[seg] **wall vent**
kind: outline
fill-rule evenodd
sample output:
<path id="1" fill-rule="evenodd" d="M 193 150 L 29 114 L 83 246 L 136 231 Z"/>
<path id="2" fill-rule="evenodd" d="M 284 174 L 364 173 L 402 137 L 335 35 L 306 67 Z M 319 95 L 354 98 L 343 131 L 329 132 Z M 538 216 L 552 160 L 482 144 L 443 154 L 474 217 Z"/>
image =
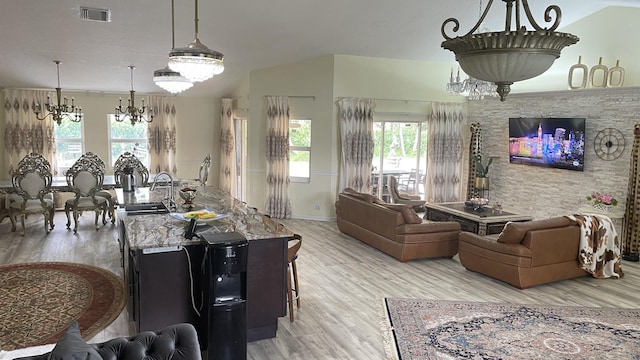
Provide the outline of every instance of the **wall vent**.
<path id="1" fill-rule="evenodd" d="M 108 9 L 93 8 L 85 7 L 81 7 L 80 15 L 81 19 L 85 20 L 94 21 L 107 22 L 111 22 L 111 11 Z"/>

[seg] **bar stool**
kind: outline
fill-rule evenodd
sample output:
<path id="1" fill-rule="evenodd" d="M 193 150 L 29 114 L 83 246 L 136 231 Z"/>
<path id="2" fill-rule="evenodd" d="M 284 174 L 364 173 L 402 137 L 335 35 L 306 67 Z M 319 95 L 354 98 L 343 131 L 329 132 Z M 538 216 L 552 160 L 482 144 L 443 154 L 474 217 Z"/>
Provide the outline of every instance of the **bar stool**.
<path id="1" fill-rule="evenodd" d="M 294 298 L 298 309 L 300 307 L 299 286 L 297 272 L 296 260 L 298 256 L 298 252 L 302 243 L 301 235 L 295 233 L 292 238 L 288 243 L 288 263 L 287 267 L 288 279 L 288 299 L 289 317 L 291 322 L 294 322 L 293 305 Z M 293 294 L 295 291 L 295 298 Z"/>

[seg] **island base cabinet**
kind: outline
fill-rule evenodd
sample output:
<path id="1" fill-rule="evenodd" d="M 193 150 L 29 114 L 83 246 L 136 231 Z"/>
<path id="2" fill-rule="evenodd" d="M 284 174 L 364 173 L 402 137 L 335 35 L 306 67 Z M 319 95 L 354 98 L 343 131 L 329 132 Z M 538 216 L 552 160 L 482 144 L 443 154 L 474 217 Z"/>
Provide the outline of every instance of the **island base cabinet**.
<path id="1" fill-rule="evenodd" d="M 172 324 L 186 322 L 190 323 L 199 328 L 205 323 L 200 317 L 203 303 L 201 287 L 203 283 L 202 263 L 205 253 L 206 245 L 201 243 L 183 246 L 179 250 L 155 248 L 151 250 L 129 249 L 125 240 L 122 253 L 128 258 L 123 262 L 129 295 L 128 312 L 136 333 L 149 330 L 157 330 Z M 286 315 L 286 273 L 287 259 L 286 254 L 288 237 L 268 239 L 249 240 L 247 271 L 247 341 L 253 341 L 276 337 L 278 318 Z M 126 239 L 126 234 L 121 234 L 121 239 Z"/>

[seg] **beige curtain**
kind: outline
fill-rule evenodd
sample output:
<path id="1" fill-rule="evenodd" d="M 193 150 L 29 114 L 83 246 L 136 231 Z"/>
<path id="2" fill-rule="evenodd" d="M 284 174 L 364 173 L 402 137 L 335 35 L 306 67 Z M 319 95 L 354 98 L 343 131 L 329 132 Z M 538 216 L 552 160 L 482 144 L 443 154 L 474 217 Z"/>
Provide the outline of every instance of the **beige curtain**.
<path id="1" fill-rule="evenodd" d="M 150 166 L 149 173 L 156 174 L 162 171 L 166 171 L 173 175 L 177 174 L 176 157 L 176 122 L 177 112 L 172 98 L 161 96 L 149 96 L 149 107 L 153 110 L 154 120 L 148 124 L 148 139 Z"/>
<path id="2" fill-rule="evenodd" d="M 33 152 L 42 154 L 52 166 L 54 175 L 58 175 L 56 170 L 55 151 L 54 123 L 50 115 L 43 120 L 38 120 L 34 111 L 36 104 L 40 105 L 43 111 L 41 115 L 48 114 L 44 105 L 47 101 L 48 94 L 54 100 L 55 94 L 47 91 L 11 89 L 3 89 L 5 100 L 4 108 L 5 122 L 5 134 L 4 138 L 5 146 L 8 157 L 8 171 L 10 175 L 21 159 L 28 154 Z"/>
<path id="3" fill-rule="evenodd" d="M 348 187 L 360 192 L 371 193 L 371 174 L 374 145 L 373 130 L 373 117 L 375 106 L 374 100 L 370 99 L 345 98 L 338 102 L 340 110 L 340 124 L 342 151 L 341 167 L 339 178 L 339 183 L 340 191 Z"/>
<path id="4" fill-rule="evenodd" d="M 461 104 L 455 103 L 436 103 L 432 103 L 432 110 L 429 121 L 427 146 L 428 150 L 427 174 L 425 188 L 425 194 L 427 201 L 436 203 L 443 202 L 453 202 L 462 201 L 461 178 L 462 173 L 463 143 L 463 136 L 462 132 L 464 117 Z"/>
<path id="5" fill-rule="evenodd" d="M 234 115 L 232 105 L 233 99 L 223 97 L 222 102 L 220 137 L 220 189 L 229 193 L 232 197 L 237 197 L 236 155 L 234 125 L 233 121 Z"/>
<path id="6" fill-rule="evenodd" d="M 267 164 L 267 195 L 265 211 L 270 217 L 285 219 L 290 218 L 291 214 L 291 205 L 289 195 L 289 184 L 290 180 L 289 175 L 289 97 L 267 97 L 267 98 L 267 125 L 265 147 L 265 152 Z"/>

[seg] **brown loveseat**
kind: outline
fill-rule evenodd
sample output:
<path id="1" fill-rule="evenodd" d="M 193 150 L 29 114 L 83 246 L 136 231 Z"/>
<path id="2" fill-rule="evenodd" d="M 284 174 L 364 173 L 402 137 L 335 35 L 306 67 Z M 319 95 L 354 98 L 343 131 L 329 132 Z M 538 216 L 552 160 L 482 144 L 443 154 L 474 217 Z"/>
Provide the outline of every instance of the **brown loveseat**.
<path id="1" fill-rule="evenodd" d="M 457 253 L 458 235 L 460 231 L 460 225 L 455 222 L 439 222 L 423 221 L 415 212 L 410 205 L 396 204 L 385 204 L 372 195 L 359 193 L 351 189 L 346 189 L 339 195 L 339 199 L 336 203 L 337 225 L 341 231 L 370 245 L 375 248 L 388 254 L 403 262 L 414 259 L 440 257 L 452 257 Z"/>
<path id="2" fill-rule="evenodd" d="M 555 217 L 550 219 L 522 222 L 508 223 L 500 235 L 482 236 L 467 232 L 461 232 L 459 239 L 459 258 L 462 265 L 467 269 L 501 280 L 521 289 L 527 288 L 535 285 L 583 276 L 588 273 L 581 269 L 578 262 L 578 253 L 580 238 L 580 228 L 576 223 L 564 217 Z"/>

